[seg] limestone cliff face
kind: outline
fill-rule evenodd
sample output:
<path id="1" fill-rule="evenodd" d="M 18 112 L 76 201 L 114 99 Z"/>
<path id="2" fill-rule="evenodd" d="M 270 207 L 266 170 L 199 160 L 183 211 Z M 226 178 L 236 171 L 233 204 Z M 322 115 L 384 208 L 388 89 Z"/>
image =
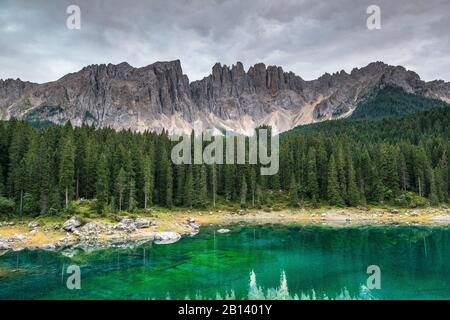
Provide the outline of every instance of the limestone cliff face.
<path id="1" fill-rule="evenodd" d="M 398 86 L 409 92 L 450 101 L 450 84 L 442 81 L 423 82 L 416 73 L 397 66 L 390 66 L 380 62 L 372 63 L 362 69 L 355 69 L 349 74 L 344 71 L 332 74 L 325 74 L 316 80 L 306 81 L 291 72 L 284 72 L 281 67 L 271 66 L 267 67 L 261 63 L 251 67 L 246 71 L 240 62 L 230 67 L 219 64 L 213 66 L 211 74 L 200 81 L 189 82 L 188 77 L 183 74 L 180 61 L 158 62 L 142 68 L 135 68 L 126 63 L 88 66 L 78 72 L 69 74 L 54 82 L 37 84 L 15 80 L 0 80 L 0 119 L 18 118 L 33 121 L 47 121 L 63 123 L 69 120 L 77 126 L 85 123 L 118 129 L 147 130 L 177 132 L 190 132 L 195 125 L 220 130 L 233 130 L 247 134 L 255 127 L 266 124 L 272 125 L 275 132 L 283 132 L 298 125 L 351 115 L 359 102 L 379 88 L 388 85 Z"/>

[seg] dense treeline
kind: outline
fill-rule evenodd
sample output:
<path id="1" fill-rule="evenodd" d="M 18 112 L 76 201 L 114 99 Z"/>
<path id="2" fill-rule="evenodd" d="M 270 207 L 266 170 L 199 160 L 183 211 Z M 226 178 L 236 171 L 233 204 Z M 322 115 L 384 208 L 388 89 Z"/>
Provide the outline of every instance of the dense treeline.
<path id="1" fill-rule="evenodd" d="M 407 205 L 426 201 L 432 204 L 448 202 L 450 190 L 448 156 L 450 152 L 450 107 L 419 113 L 403 118 L 376 120 L 349 120 L 328 122 L 295 130 L 282 136 L 280 144 L 280 172 L 274 176 L 261 176 L 257 165 L 173 165 L 169 157 L 174 144 L 165 133 L 134 133 L 130 131 L 117 132 L 111 129 L 97 129 L 86 126 L 73 128 L 70 124 L 39 129 L 30 127 L 27 123 L 15 120 L 0 123 L 0 213 L 14 212 L 28 215 L 56 213 L 70 206 L 71 201 L 77 199 L 95 199 L 95 209 L 99 212 L 120 210 L 131 211 L 156 205 L 167 207 L 177 206 L 201 208 L 215 205 L 218 200 L 251 207 L 265 205 L 269 195 L 277 194 L 282 199 L 288 199 L 291 206 L 329 204 L 340 206 L 389 202 Z"/>
<path id="2" fill-rule="evenodd" d="M 367 118 L 390 117 L 402 116 L 420 111 L 423 111 L 428 109 L 448 106 L 448 104 L 440 100 L 405 92 L 402 88 L 393 86 L 387 86 L 377 91 L 375 95 L 359 104 L 357 108 L 350 117 L 354 119 L 359 118 Z"/>

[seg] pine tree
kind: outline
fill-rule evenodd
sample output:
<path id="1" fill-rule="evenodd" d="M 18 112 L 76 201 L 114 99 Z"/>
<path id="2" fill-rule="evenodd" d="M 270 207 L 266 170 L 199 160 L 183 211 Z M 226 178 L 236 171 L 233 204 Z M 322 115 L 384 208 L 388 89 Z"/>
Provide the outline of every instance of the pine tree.
<path id="1" fill-rule="evenodd" d="M 183 205 L 184 201 L 183 200 L 184 195 L 185 175 L 185 165 L 180 164 L 175 166 L 174 167 L 174 204 L 178 206 L 179 206 Z"/>
<path id="2" fill-rule="evenodd" d="M 225 164 L 227 165 L 224 165 L 224 188 L 225 200 L 230 201 L 234 199 L 235 189 L 235 175 L 234 166 L 229 164 Z"/>
<path id="3" fill-rule="evenodd" d="M 183 201 L 185 206 L 191 208 L 192 208 L 193 202 L 193 193 L 192 195 L 193 189 L 193 184 L 192 169 L 192 165 L 188 165 L 188 167 L 186 173 L 186 179 L 184 187 L 184 192 Z"/>
<path id="4" fill-rule="evenodd" d="M 153 178 L 153 169 L 151 161 L 149 156 L 145 156 L 143 165 L 144 179 L 144 208 L 147 209 L 148 205 L 152 205 L 152 196 L 154 187 Z"/>
<path id="5" fill-rule="evenodd" d="M 74 190 L 74 165 L 75 157 L 73 141 L 71 136 L 69 136 L 62 140 L 60 160 L 60 166 L 59 179 L 60 187 L 63 191 L 65 199 L 65 206 L 67 209 L 70 200 L 73 195 Z"/>
<path id="6" fill-rule="evenodd" d="M 444 202 L 448 199 L 447 198 L 444 194 L 444 183 L 441 169 L 442 168 L 438 167 L 434 170 L 434 177 L 438 202 Z"/>
<path id="7" fill-rule="evenodd" d="M 319 186 L 320 197 L 322 198 L 326 198 L 327 190 L 327 165 L 328 167 L 327 158 L 327 153 L 324 146 L 323 139 L 321 139 L 319 143 L 318 143 L 316 156 L 317 166 L 317 175 Z"/>
<path id="8" fill-rule="evenodd" d="M 165 203 L 166 207 L 171 208 L 173 204 L 173 182 L 172 167 L 169 163 L 166 173 L 166 182 L 167 182 L 165 190 Z"/>
<path id="9" fill-rule="evenodd" d="M 319 187 L 317 178 L 316 155 L 315 149 L 314 148 L 310 148 L 308 152 L 307 173 L 308 192 L 314 206 L 318 205 L 319 193 Z"/>
<path id="10" fill-rule="evenodd" d="M 383 184 L 384 186 L 388 188 L 388 194 L 387 198 L 392 199 L 398 194 L 399 190 L 399 185 L 397 161 L 397 155 L 395 150 L 391 147 L 386 145 L 382 145 L 380 149 L 380 170 L 379 170 Z"/>
<path id="11" fill-rule="evenodd" d="M 52 164 L 51 149 L 50 151 L 46 145 L 42 145 L 41 149 L 39 153 L 40 158 L 41 176 L 41 180 L 39 192 L 40 206 L 40 213 L 45 214 L 49 212 L 50 206 L 50 196 L 52 189 L 53 184 L 54 186 L 53 179 L 52 170 L 51 162 Z"/>
<path id="12" fill-rule="evenodd" d="M 430 204 L 434 206 L 438 204 L 439 202 L 438 192 L 436 184 L 435 176 L 434 175 L 434 171 L 430 168 L 428 173 L 429 175 L 429 185 L 430 183 L 429 190 L 430 190 L 429 193 Z"/>
<path id="13" fill-rule="evenodd" d="M 299 200 L 298 193 L 298 186 L 295 180 L 295 177 L 292 173 L 291 178 L 291 180 L 289 188 L 289 201 L 291 206 L 293 207 L 297 207 L 298 205 Z"/>
<path id="14" fill-rule="evenodd" d="M 27 149 L 30 135 L 28 127 L 24 125 L 25 124 L 14 120 L 10 122 L 10 142 L 8 150 L 9 155 L 7 181 L 7 194 L 11 197 L 15 199 L 19 207 L 19 213 L 22 213 L 25 184 L 24 177 L 26 173 L 26 167 L 23 159 Z"/>
<path id="15" fill-rule="evenodd" d="M 242 178 L 242 180 L 240 194 L 240 203 L 241 207 L 246 207 L 247 195 L 247 183 L 244 175 Z"/>
<path id="16" fill-rule="evenodd" d="M 252 207 L 255 207 L 256 191 L 257 182 L 256 179 L 256 171 L 255 167 L 251 167 L 253 168 L 250 168 L 250 189 L 252 197 Z"/>
<path id="17" fill-rule="evenodd" d="M 23 216 L 24 201 L 24 197 L 26 189 L 26 180 L 27 176 L 26 163 L 25 159 L 22 159 L 19 164 L 14 170 L 14 174 L 12 178 L 15 190 L 18 192 L 19 206 L 19 214 Z"/>
<path id="18" fill-rule="evenodd" d="M 207 188 L 206 173 L 206 169 L 204 165 L 194 165 L 193 169 L 194 169 L 195 174 L 194 175 L 194 187 L 193 202 L 193 206 L 196 208 L 202 208 L 206 207 L 207 203 Z"/>
<path id="19" fill-rule="evenodd" d="M 441 201 L 446 203 L 449 199 L 450 182 L 449 179 L 449 169 L 447 157 L 445 150 L 442 156 L 437 169 L 438 173 L 438 177 L 442 195 Z"/>
<path id="20" fill-rule="evenodd" d="M 116 190 L 118 197 L 118 207 L 119 211 L 122 211 L 124 201 L 124 194 L 126 190 L 127 186 L 127 174 L 123 168 L 124 167 L 121 167 L 117 176 L 116 181 Z"/>
<path id="21" fill-rule="evenodd" d="M 132 212 L 135 209 L 136 205 L 136 182 L 133 176 L 131 176 L 129 177 L 128 188 L 128 211 Z"/>
<path id="22" fill-rule="evenodd" d="M 260 185 L 258 183 L 256 186 L 256 193 L 255 191 L 256 197 L 256 203 L 259 208 L 261 206 L 263 201 L 262 202 L 262 198 L 263 200 L 262 195 L 263 197 L 262 193 L 262 189 Z"/>
<path id="23" fill-rule="evenodd" d="M 399 162 L 398 166 L 400 171 L 399 170 L 399 175 L 401 179 L 401 185 L 402 191 L 406 191 L 410 186 L 410 180 L 407 166 L 405 158 L 403 153 L 401 151 L 399 154 Z"/>
<path id="24" fill-rule="evenodd" d="M 214 163 L 211 168 L 211 189 L 213 204 L 214 209 L 216 206 L 217 188 L 218 181 L 217 180 L 217 171 L 216 164 Z"/>
<path id="25" fill-rule="evenodd" d="M 372 169 L 373 185 L 372 183 L 371 190 L 371 198 L 373 202 L 383 204 L 384 202 L 384 186 L 382 181 L 378 172 L 378 169 L 374 166 Z"/>
<path id="26" fill-rule="evenodd" d="M 171 163 L 169 161 L 168 155 L 165 142 L 161 140 L 158 145 L 157 162 L 158 164 L 156 172 L 156 185 L 158 190 L 157 195 L 157 199 L 160 204 L 164 206 L 171 207 L 173 203 L 173 179 Z"/>
<path id="27" fill-rule="evenodd" d="M 96 171 L 96 188 L 97 210 L 100 214 L 103 212 L 108 204 L 109 194 L 108 163 L 106 155 L 102 153 L 98 161 Z"/>
<path id="28" fill-rule="evenodd" d="M 5 193 L 4 177 L 3 173 L 3 169 L 1 165 L 1 162 L 0 165 L 0 197 L 4 195 Z"/>
<path id="29" fill-rule="evenodd" d="M 336 165 L 334 155 L 332 154 L 329 161 L 328 167 L 327 190 L 327 194 L 329 202 L 332 205 L 343 206 L 344 202 L 340 193 L 339 183 L 338 178 Z"/>
<path id="30" fill-rule="evenodd" d="M 340 190 L 341 196 L 344 200 L 347 196 L 347 182 L 345 170 L 345 162 L 343 149 L 342 145 L 339 145 L 337 149 L 336 156 L 336 164 L 339 181 Z"/>
<path id="31" fill-rule="evenodd" d="M 352 206 L 354 206 L 358 204 L 360 199 L 359 194 L 358 188 L 356 182 L 356 176 L 355 172 L 351 155 L 348 155 L 347 166 L 347 184 L 348 182 L 347 188 L 348 204 Z"/>

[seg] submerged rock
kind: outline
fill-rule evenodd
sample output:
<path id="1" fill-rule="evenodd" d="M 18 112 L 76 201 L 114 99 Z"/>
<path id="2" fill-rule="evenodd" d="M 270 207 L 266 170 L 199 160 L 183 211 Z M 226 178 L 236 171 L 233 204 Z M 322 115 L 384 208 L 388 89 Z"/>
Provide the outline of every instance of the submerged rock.
<path id="1" fill-rule="evenodd" d="M 159 232 L 154 234 L 154 243 L 157 244 L 168 244 L 176 242 L 181 239 L 181 235 L 175 232 Z"/>
<path id="2" fill-rule="evenodd" d="M 53 251 L 57 249 L 57 246 L 54 244 L 45 244 L 41 246 L 40 245 L 40 249 L 51 251 Z"/>

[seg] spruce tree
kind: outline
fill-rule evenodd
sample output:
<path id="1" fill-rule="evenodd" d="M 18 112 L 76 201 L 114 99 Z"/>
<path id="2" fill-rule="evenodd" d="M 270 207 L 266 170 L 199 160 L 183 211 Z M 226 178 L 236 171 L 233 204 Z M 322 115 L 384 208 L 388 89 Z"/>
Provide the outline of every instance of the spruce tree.
<path id="1" fill-rule="evenodd" d="M 186 166 L 182 164 L 179 164 L 174 166 L 174 188 L 173 186 L 174 194 L 174 204 L 178 206 L 184 205 L 183 204 L 185 177 L 185 172 Z"/>
<path id="2" fill-rule="evenodd" d="M 340 191 L 337 171 L 335 159 L 333 154 L 331 154 L 328 166 L 327 190 L 327 194 L 328 200 L 331 205 L 342 206 L 344 205 L 344 202 L 340 193 Z"/>
<path id="3" fill-rule="evenodd" d="M 401 181 L 401 187 L 402 191 L 406 191 L 410 186 L 410 180 L 407 165 L 405 158 L 402 152 L 400 152 L 399 155 L 399 161 L 398 166 L 399 170 L 399 174 Z"/>
<path id="4" fill-rule="evenodd" d="M 217 172 L 217 168 L 215 163 L 213 163 L 211 169 L 211 189 L 213 205 L 214 209 L 216 206 L 216 201 L 218 185 Z"/>
<path id="5" fill-rule="evenodd" d="M 430 168 L 428 172 L 429 176 L 429 185 L 430 183 L 429 190 L 429 194 L 430 204 L 434 206 L 438 204 L 439 202 L 438 192 L 436 184 L 435 176 L 434 175 L 434 171 Z"/>
<path id="6" fill-rule="evenodd" d="M 206 207 L 207 203 L 207 182 L 206 169 L 204 165 L 194 165 L 194 173 L 195 171 L 194 178 L 195 182 L 194 183 L 193 206 L 197 208 L 202 208 Z"/>
<path id="7" fill-rule="evenodd" d="M 17 199 L 18 197 L 19 210 L 19 214 L 23 216 L 24 201 L 24 197 L 26 190 L 27 172 L 26 167 L 26 163 L 25 159 L 22 159 L 19 164 L 14 170 L 14 174 L 12 178 L 13 183 L 17 194 L 18 194 Z"/>
<path id="8" fill-rule="evenodd" d="M 351 155 L 348 155 L 347 166 L 347 181 L 348 185 L 347 186 L 347 190 L 348 204 L 352 206 L 354 206 L 358 204 L 360 200 L 358 188 L 356 182 L 356 176 L 355 172 Z"/>
<path id="9" fill-rule="evenodd" d="M 390 146 L 386 145 L 382 145 L 380 149 L 380 170 L 379 170 L 383 184 L 384 186 L 388 188 L 387 192 L 387 196 L 390 200 L 394 198 L 398 193 L 399 189 L 398 166 L 397 154 L 395 150 Z"/>
<path id="10" fill-rule="evenodd" d="M 234 199 L 235 189 L 235 169 L 234 165 L 227 164 L 225 165 L 224 166 L 224 190 L 225 200 L 230 201 Z"/>
<path id="11" fill-rule="evenodd" d="M 5 195 L 5 189 L 4 180 L 3 169 L 0 162 L 0 197 Z"/>
<path id="12" fill-rule="evenodd" d="M 102 152 L 98 161 L 96 171 L 96 188 L 97 210 L 100 214 L 105 210 L 108 204 L 109 194 L 108 162 L 106 155 Z"/>
<path id="13" fill-rule="evenodd" d="M 289 201 L 291 206 L 293 207 L 297 207 L 298 205 L 299 200 L 298 193 L 298 186 L 295 180 L 295 177 L 292 173 L 290 181 L 291 180 L 289 188 Z"/>
<path id="14" fill-rule="evenodd" d="M 256 203 L 259 208 L 261 206 L 263 202 L 263 198 L 262 189 L 259 183 L 258 185 L 257 183 L 256 188 L 256 193 L 255 191 L 256 199 Z"/>
<path id="15" fill-rule="evenodd" d="M 169 163 L 168 166 L 166 173 L 166 184 L 167 182 L 165 189 L 165 203 L 166 207 L 171 208 L 173 205 L 173 182 L 172 167 Z"/>
<path id="16" fill-rule="evenodd" d="M 311 199 L 313 206 L 315 206 L 318 204 L 319 196 L 319 187 L 317 177 L 316 154 L 316 152 L 314 148 L 310 148 L 308 152 L 307 173 L 307 180 L 308 186 L 307 186 L 310 199 Z"/>
<path id="17" fill-rule="evenodd" d="M 242 180 L 240 192 L 240 204 L 242 208 L 246 207 L 247 195 L 247 183 L 244 175 L 242 178 Z"/>
<path id="18" fill-rule="evenodd" d="M 449 173 L 450 173 L 448 163 L 447 156 L 445 152 L 445 150 L 442 156 L 437 169 L 439 178 L 439 182 L 441 186 L 442 197 L 441 201 L 446 203 L 449 199 L 450 182 L 449 179 L 450 178 Z"/>
<path id="19" fill-rule="evenodd" d="M 200 183 L 199 190 L 202 207 L 206 207 L 207 206 L 208 198 L 207 176 L 207 172 L 206 168 L 204 164 L 202 164 L 200 170 Z"/>
<path id="20" fill-rule="evenodd" d="M 153 168 L 152 163 L 149 156 L 145 156 L 143 164 L 144 180 L 144 208 L 147 209 L 148 205 L 152 205 L 152 198 L 154 186 L 153 173 Z"/>
<path id="21" fill-rule="evenodd" d="M 73 137 L 69 136 L 62 140 L 60 159 L 60 163 L 59 180 L 60 187 L 64 194 L 65 203 L 65 207 L 68 208 L 69 201 L 72 197 L 74 192 L 74 170 L 75 152 L 72 138 Z"/>
<path id="22" fill-rule="evenodd" d="M 254 166 L 250 168 L 250 190 L 252 197 L 252 204 L 253 208 L 255 206 L 256 194 L 256 185 L 257 187 L 256 174 L 255 167 Z"/>
<path id="23" fill-rule="evenodd" d="M 117 176 L 116 181 L 116 190 L 118 198 L 118 207 L 119 211 L 122 211 L 123 207 L 124 199 L 124 194 L 127 188 L 127 174 L 124 169 L 125 168 L 121 167 Z"/>
<path id="24" fill-rule="evenodd" d="M 41 159 L 40 163 L 41 169 L 41 180 L 39 194 L 40 204 L 39 202 L 40 209 L 40 213 L 45 214 L 49 212 L 50 206 L 50 196 L 52 189 L 53 184 L 52 163 L 52 155 L 51 157 L 52 150 L 47 147 L 44 144 L 39 154 Z"/>
<path id="25" fill-rule="evenodd" d="M 136 182 L 134 177 L 133 176 L 129 176 L 128 189 L 128 211 L 132 212 L 136 207 L 137 202 L 136 199 Z"/>
<path id="26" fill-rule="evenodd" d="M 192 165 L 188 165 L 186 173 L 184 188 L 184 193 L 183 200 L 184 206 L 191 208 L 192 208 L 193 203 L 193 182 L 192 169 Z"/>
<path id="27" fill-rule="evenodd" d="M 173 202 L 173 178 L 171 164 L 168 157 L 168 154 L 164 140 L 161 140 L 158 145 L 157 162 L 158 164 L 156 172 L 156 185 L 158 190 L 157 194 L 158 198 L 158 202 L 163 206 L 172 206 Z"/>
<path id="28" fill-rule="evenodd" d="M 341 197 L 345 199 L 347 196 L 347 182 L 345 170 L 345 159 L 342 145 L 340 143 L 337 148 L 336 157 L 336 164 L 339 181 Z"/>
<path id="29" fill-rule="evenodd" d="M 372 192 L 371 193 L 371 198 L 373 202 L 383 204 L 384 202 L 384 193 L 385 189 L 381 178 L 378 172 L 378 169 L 374 166 L 372 169 L 373 183 L 371 187 Z"/>

